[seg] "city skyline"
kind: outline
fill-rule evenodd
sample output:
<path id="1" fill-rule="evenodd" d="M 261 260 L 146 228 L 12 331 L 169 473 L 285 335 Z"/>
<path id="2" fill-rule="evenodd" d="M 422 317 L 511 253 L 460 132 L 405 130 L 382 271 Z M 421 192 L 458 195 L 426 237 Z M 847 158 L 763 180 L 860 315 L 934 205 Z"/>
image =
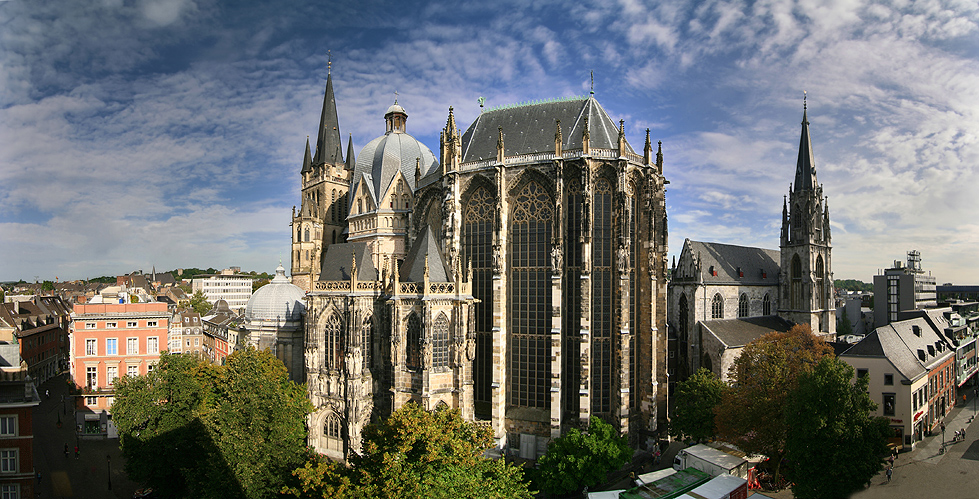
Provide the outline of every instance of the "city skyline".
<path id="1" fill-rule="evenodd" d="M 968 222 L 971 189 L 978 187 L 979 7 L 968 2 L 866 3 L 665 2 L 652 8 L 637 2 L 440 3 L 434 2 L 295 3 L 286 10 L 263 4 L 178 0 L 106 2 L 0 2 L 0 164 L 0 238 L 3 249 L 0 280 L 77 279 L 135 270 L 230 266 L 270 273 L 280 259 L 289 262 L 291 207 L 299 204 L 299 175 L 307 135 L 315 135 L 328 68 L 332 70 L 342 141 L 352 135 L 356 151 L 384 132 L 383 111 L 397 99 L 408 113 L 407 131 L 435 151 L 450 105 L 462 130 L 478 116 L 480 97 L 487 107 L 587 94 L 592 91 L 614 121 L 623 120 L 630 145 L 640 150 L 648 127 L 652 141 L 663 141 L 671 256 L 679 254 L 684 238 L 778 249 L 782 199 L 794 177 L 805 89 L 818 178 L 829 198 L 835 278 L 873 281 L 871 277 L 913 248 L 921 252 L 923 268 L 943 283 L 979 284 L 974 246 L 979 244 L 979 224 Z"/>

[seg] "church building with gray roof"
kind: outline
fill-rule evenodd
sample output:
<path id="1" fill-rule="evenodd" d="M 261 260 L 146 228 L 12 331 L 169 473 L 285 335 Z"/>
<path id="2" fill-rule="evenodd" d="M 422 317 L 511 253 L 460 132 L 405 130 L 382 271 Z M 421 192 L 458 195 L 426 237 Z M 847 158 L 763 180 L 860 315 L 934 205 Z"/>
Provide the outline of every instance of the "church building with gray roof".
<path id="1" fill-rule="evenodd" d="M 592 94 L 485 110 L 462 132 L 450 107 L 436 153 L 409 134 L 407 107 L 396 101 L 383 115 L 384 134 L 372 140 L 355 157 L 351 141 L 343 158 L 332 80 L 329 75 L 315 154 L 304 151 L 302 205 L 293 218 L 292 281 L 306 290 L 305 378 L 315 410 L 308 419 L 310 447 L 337 460 L 361 451 L 361 429 L 411 401 L 429 410 L 457 408 L 465 419 L 491 428 L 500 454 L 533 459 L 545 453 L 548 442 L 572 428 L 585 428 L 593 415 L 612 423 L 637 447 L 651 446 L 665 429 L 667 228 L 663 155 L 646 134 L 640 153 L 627 142 L 624 121 L 616 123 Z"/>
<path id="2" fill-rule="evenodd" d="M 769 332 L 786 331 L 795 324 L 808 325 L 813 332 L 831 341 L 835 339 L 836 324 L 833 276 L 831 264 L 831 237 L 828 202 L 817 179 L 807 114 L 805 107 L 794 182 L 783 202 L 779 250 L 716 243 L 685 240 L 678 260 L 674 262 L 668 290 L 669 358 L 668 372 L 670 390 L 703 366 L 726 381 L 729 369 L 746 344 Z"/>

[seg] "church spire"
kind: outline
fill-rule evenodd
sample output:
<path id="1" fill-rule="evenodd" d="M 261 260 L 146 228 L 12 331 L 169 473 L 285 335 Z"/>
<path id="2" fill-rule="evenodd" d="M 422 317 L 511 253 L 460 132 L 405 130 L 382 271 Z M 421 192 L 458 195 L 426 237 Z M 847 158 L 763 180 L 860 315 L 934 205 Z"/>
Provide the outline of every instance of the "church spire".
<path id="1" fill-rule="evenodd" d="M 311 169 L 312 161 L 311 157 L 309 140 L 309 136 L 307 136 L 305 149 L 305 153 L 303 162 L 303 166 L 301 170 L 301 174 L 308 173 Z"/>
<path id="2" fill-rule="evenodd" d="M 354 147 L 352 139 L 352 134 L 350 134 L 348 142 L 346 157 L 345 169 L 352 171 L 355 169 L 355 165 L 356 161 L 355 156 Z"/>
<path id="3" fill-rule="evenodd" d="M 813 191 L 818 184 L 816 177 L 815 165 L 809 129 L 809 123 L 807 117 L 807 107 L 805 93 L 804 96 L 804 109 L 798 159 L 794 185 L 796 192 L 806 190 Z"/>
<path id="4" fill-rule="evenodd" d="M 337 113 L 331 73 L 328 75 L 319 127 L 314 160 L 314 164 L 337 164 L 343 162 L 342 150 Z"/>

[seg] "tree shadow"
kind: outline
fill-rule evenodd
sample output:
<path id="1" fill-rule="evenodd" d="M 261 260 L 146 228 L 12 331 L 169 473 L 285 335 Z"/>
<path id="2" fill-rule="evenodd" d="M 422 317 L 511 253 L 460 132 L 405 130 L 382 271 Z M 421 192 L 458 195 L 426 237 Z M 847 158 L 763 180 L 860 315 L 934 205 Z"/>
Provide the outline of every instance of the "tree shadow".
<path id="1" fill-rule="evenodd" d="M 122 447 L 126 460 L 125 470 L 131 479 L 153 488 L 155 497 L 168 498 L 181 498 L 186 497 L 207 498 L 211 497 L 242 498 L 246 496 L 243 488 L 220 448 L 214 442 L 211 434 L 198 417 L 181 426 L 151 438 L 144 439 L 136 435 L 122 435 Z"/>

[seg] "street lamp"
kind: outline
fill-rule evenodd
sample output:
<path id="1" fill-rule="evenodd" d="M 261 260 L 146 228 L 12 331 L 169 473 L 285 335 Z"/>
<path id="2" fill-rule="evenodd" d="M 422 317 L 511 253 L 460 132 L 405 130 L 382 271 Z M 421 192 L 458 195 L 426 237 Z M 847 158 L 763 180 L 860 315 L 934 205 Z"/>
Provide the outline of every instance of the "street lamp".
<path id="1" fill-rule="evenodd" d="M 108 490 L 112 490 L 111 477 L 111 456 L 107 454 L 106 456 L 107 460 L 108 483 Z"/>

